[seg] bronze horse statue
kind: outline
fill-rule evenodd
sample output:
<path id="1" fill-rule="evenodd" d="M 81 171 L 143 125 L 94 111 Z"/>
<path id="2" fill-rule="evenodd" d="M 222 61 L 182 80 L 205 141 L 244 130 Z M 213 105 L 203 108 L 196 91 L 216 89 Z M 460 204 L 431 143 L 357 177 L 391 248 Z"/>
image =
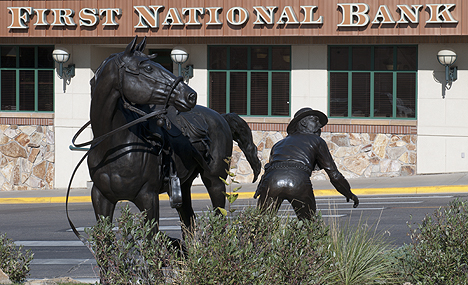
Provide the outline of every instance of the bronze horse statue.
<path id="1" fill-rule="evenodd" d="M 141 211 L 147 211 L 147 219 L 159 220 L 159 194 L 169 190 L 169 194 L 173 194 L 169 183 L 175 175 L 179 178 L 181 199 L 180 204 L 176 205 L 181 221 L 189 228 L 195 213 L 192 208 L 190 189 L 193 181 L 199 173 L 209 193 L 214 208 L 225 206 L 225 185 L 218 177 L 226 178 L 228 166 L 224 160 L 232 156 L 233 138 L 237 141 L 251 164 L 256 178 L 260 172 L 261 164 L 257 156 L 257 149 L 252 140 L 251 131 L 246 122 L 235 114 L 226 114 L 222 116 L 211 109 L 196 105 L 196 92 L 160 65 L 152 60 L 156 56 L 144 54 L 146 38 L 138 45 L 136 36 L 123 52 L 109 56 L 97 70 L 91 82 L 91 97 L 90 122 L 94 138 L 101 137 L 126 124 L 151 112 L 160 111 L 158 116 L 118 131 L 91 146 L 88 156 L 89 173 L 94 184 L 91 191 L 92 202 L 96 218 L 102 215 L 112 219 L 116 203 L 122 200 L 132 201 Z"/>

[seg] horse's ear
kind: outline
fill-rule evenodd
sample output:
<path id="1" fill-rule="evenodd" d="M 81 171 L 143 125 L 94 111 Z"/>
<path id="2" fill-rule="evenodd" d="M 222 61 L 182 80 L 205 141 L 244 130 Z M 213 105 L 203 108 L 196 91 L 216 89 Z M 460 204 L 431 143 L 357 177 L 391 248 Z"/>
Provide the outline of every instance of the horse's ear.
<path id="1" fill-rule="evenodd" d="M 136 46 L 135 50 L 141 52 L 143 52 L 145 48 L 146 44 L 146 41 L 147 37 L 145 36 L 143 40 Z"/>
<path id="2" fill-rule="evenodd" d="M 134 52 L 135 50 L 136 43 L 138 36 L 135 36 L 135 37 L 131 43 L 126 47 L 125 54 L 129 54 Z"/>

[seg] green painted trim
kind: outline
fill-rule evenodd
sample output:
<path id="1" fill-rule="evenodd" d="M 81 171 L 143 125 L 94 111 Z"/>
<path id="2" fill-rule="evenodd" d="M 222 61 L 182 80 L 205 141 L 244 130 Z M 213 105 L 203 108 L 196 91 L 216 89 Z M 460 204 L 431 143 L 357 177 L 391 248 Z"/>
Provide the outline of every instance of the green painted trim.
<path id="1" fill-rule="evenodd" d="M 37 112 L 38 110 L 38 103 L 39 95 L 38 97 L 39 89 L 38 91 L 39 87 L 38 70 L 35 70 L 34 73 L 34 111 Z M 36 50 L 37 52 L 37 47 Z M 37 59 L 36 62 L 37 64 Z"/>
<path id="2" fill-rule="evenodd" d="M 330 117 L 331 111 L 331 103 L 330 96 L 331 90 L 330 77 L 331 73 L 332 72 L 328 71 L 327 77 L 327 81 L 328 89 L 327 87 L 328 94 L 328 98 L 327 102 L 328 108 L 328 113 L 327 113 L 330 118 L 331 116 Z M 329 62 L 329 59 L 328 60 Z"/>
<path id="3" fill-rule="evenodd" d="M 248 116 L 251 116 L 251 104 L 248 102 L 251 102 L 251 72 L 247 72 L 247 99 L 246 97 L 247 103 L 247 112 L 246 112 Z"/>
<path id="4" fill-rule="evenodd" d="M 416 73 L 415 76 L 415 118 L 418 118 L 418 93 L 419 95 L 418 90 L 418 73 Z"/>
<path id="5" fill-rule="evenodd" d="M 230 73 L 231 73 L 230 71 L 226 71 L 226 113 L 230 113 Z"/>
<path id="6" fill-rule="evenodd" d="M 16 91 L 16 107 L 15 111 L 19 111 L 20 99 L 20 71 L 18 68 L 16 71 Z"/>
<path id="7" fill-rule="evenodd" d="M 207 76 L 207 106 L 211 105 L 210 104 L 210 79 L 211 73 L 208 69 Z"/>
<path id="8" fill-rule="evenodd" d="M 268 111 L 268 116 L 271 116 L 272 114 L 272 71 L 269 71 L 268 74 L 268 104 L 267 109 L 268 107 L 267 113 Z M 270 49 L 271 51 L 271 48 Z"/>
<path id="9" fill-rule="evenodd" d="M 289 72 L 289 99 L 288 103 L 289 107 L 288 113 L 291 114 L 291 104 L 292 106 L 291 102 L 292 86 L 291 81 L 292 83 L 292 74 L 293 73 Z"/>
<path id="10" fill-rule="evenodd" d="M 372 118 L 374 117 L 374 113 L 375 93 L 375 83 L 374 85 L 375 80 L 375 76 L 374 72 L 370 72 L 370 109 L 370 118 Z"/>
<path id="11" fill-rule="evenodd" d="M 393 117 L 396 118 L 397 112 L 397 105 L 396 107 L 397 99 L 397 72 L 393 72 L 393 96 L 392 111 Z"/>
<path id="12" fill-rule="evenodd" d="M 352 117 L 352 72 L 350 71 L 346 72 L 348 73 L 348 117 Z"/>
<path id="13" fill-rule="evenodd" d="M 49 114 L 53 114 L 53 111 L 33 111 L 21 110 L 17 111 L 11 110 L 1 110 L 0 112 L 5 113 L 40 113 Z"/>
<path id="14" fill-rule="evenodd" d="M 207 80 L 206 84 L 207 88 L 207 95 L 206 93 L 207 99 L 206 106 L 209 106 L 210 104 L 210 72 L 211 71 L 207 70 Z"/>

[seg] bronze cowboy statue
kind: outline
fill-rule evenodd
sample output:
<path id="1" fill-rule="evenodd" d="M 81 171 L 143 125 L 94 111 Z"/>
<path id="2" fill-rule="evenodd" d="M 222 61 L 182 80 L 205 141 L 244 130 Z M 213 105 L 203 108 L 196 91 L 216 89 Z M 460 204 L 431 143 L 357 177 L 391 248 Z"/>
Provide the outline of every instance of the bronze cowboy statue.
<path id="1" fill-rule="evenodd" d="M 338 170 L 334 162 L 326 143 L 320 136 L 322 127 L 328 123 L 328 118 L 324 113 L 307 107 L 297 111 L 287 128 L 288 136 L 275 144 L 271 150 L 269 163 L 265 165 L 265 172 L 257 188 L 254 198 L 260 197 L 257 204 L 262 210 L 272 207 L 276 213 L 284 200 L 289 200 L 299 219 L 310 219 L 316 210 L 316 203 L 310 178 L 312 171 L 317 167 L 325 170 L 336 190 L 346 197 L 347 201 L 353 200 L 355 209 L 359 204 L 358 197 L 352 193 L 348 182 Z"/>

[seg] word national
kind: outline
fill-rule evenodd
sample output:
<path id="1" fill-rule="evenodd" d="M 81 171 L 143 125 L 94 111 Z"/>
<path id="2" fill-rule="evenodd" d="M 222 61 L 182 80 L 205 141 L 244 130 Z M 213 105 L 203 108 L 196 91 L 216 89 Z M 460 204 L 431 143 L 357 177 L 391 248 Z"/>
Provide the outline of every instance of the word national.
<path id="1" fill-rule="evenodd" d="M 233 7 L 226 10 L 222 7 L 192 7 L 179 9 L 174 7 L 166 8 L 161 5 L 151 5 L 149 6 L 133 6 L 135 21 L 134 29 L 157 29 L 161 26 L 200 26 L 204 24 L 208 26 L 223 25 L 222 18 L 231 26 L 242 26 L 249 22 L 252 14 L 254 15 L 253 25 L 295 25 L 299 27 L 303 25 L 324 25 L 325 21 L 324 17 L 318 14 L 319 6 L 300 6 L 296 10 L 291 6 L 280 7 L 276 6 L 254 6 L 251 10 L 241 7 Z M 119 26 L 119 22 L 124 15 L 121 8 L 82 8 L 76 15 L 74 10 L 67 8 L 60 8 L 8 7 L 11 17 L 10 29 L 28 29 L 30 24 L 34 22 L 33 26 L 77 26 L 77 19 L 80 26 L 93 27 L 99 24 L 106 26 Z M 339 27 L 362 27 L 370 24 L 374 25 L 419 23 L 423 5 L 396 5 L 393 10 L 397 11 L 398 15 L 393 14 L 387 5 L 380 5 L 371 16 L 369 4 L 361 3 L 337 3 L 338 10 L 341 15 L 341 22 L 335 24 Z M 426 4 L 428 16 L 425 22 L 429 24 L 458 23 L 452 14 L 455 4 Z"/>

